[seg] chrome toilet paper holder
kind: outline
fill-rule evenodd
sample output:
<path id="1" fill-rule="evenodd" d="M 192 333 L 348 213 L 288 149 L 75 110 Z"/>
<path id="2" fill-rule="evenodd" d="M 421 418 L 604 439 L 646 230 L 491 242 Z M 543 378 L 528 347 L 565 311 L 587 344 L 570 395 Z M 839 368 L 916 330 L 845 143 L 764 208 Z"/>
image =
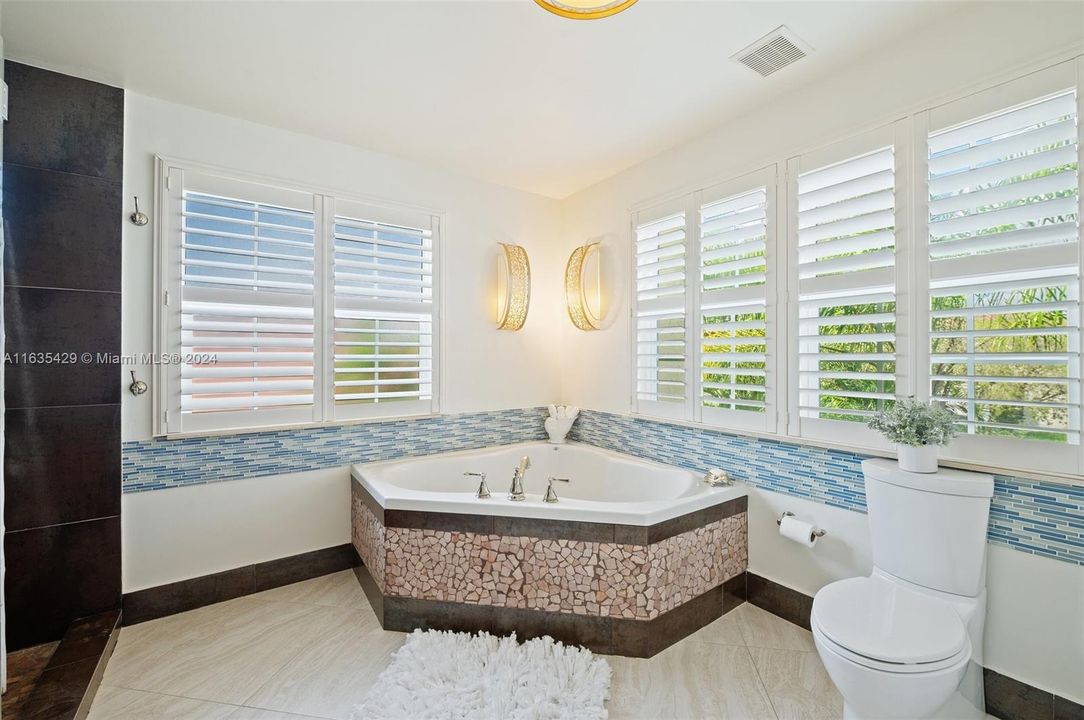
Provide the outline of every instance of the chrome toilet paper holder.
<path id="1" fill-rule="evenodd" d="M 776 520 L 776 525 L 781 525 L 783 518 L 788 517 L 795 517 L 795 513 L 789 511 L 785 511 L 780 518 Z M 817 537 L 822 537 L 826 535 L 826 531 L 817 527 L 812 533 Z"/>

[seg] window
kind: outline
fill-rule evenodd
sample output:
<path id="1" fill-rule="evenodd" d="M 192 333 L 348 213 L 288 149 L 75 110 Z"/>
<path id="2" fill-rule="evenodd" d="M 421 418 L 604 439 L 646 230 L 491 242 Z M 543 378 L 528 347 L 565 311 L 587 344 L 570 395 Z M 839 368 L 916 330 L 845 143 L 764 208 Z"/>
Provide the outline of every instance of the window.
<path id="1" fill-rule="evenodd" d="M 940 401 L 958 417 L 962 448 L 994 458 L 1017 452 L 1017 440 L 1041 441 L 1045 447 L 1034 460 L 1055 470 L 1080 457 L 1080 315 L 1079 298 L 1077 97 L 1071 86 L 972 117 L 929 133 L 927 147 L 929 300 L 928 396 Z M 957 112 L 980 110 L 974 101 Z M 938 116 L 950 116 L 955 108 L 948 108 Z M 1000 95 L 989 102 L 1006 100 Z"/>
<path id="2" fill-rule="evenodd" d="M 339 203 L 334 224 L 334 307 L 333 360 L 335 417 L 348 417 L 429 412 L 434 390 L 434 227 L 412 227 L 429 222 L 430 218 L 417 218 L 410 224 L 392 224 L 370 219 L 378 212 L 353 203 Z"/>
<path id="3" fill-rule="evenodd" d="M 686 334 L 687 304 L 685 211 L 660 208 L 655 214 L 639 213 L 635 230 L 636 243 L 635 332 L 636 406 L 641 412 L 668 417 L 685 417 L 688 395 L 686 374 L 689 343 Z"/>
<path id="4" fill-rule="evenodd" d="M 774 258 L 774 168 L 697 193 L 699 229 L 698 264 L 698 290 L 694 295 L 699 349 L 699 415 L 693 419 L 715 425 L 762 431 L 775 427 L 774 351 L 771 345 L 769 298 L 774 299 L 774 269 L 768 265 Z"/>
<path id="5" fill-rule="evenodd" d="M 762 430 L 775 423 L 771 382 L 774 356 L 770 346 L 769 298 L 774 294 L 774 272 L 768 264 L 774 242 L 774 168 L 701 191 L 677 202 L 638 213 L 635 222 L 636 245 L 635 352 L 637 411 L 650 415 L 707 422 L 730 427 Z M 694 282 L 686 280 L 689 266 L 695 270 Z"/>
<path id="6" fill-rule="evenodd" d="M 436 360 L 435 245 L 438 219 L 430 214 L 362 206 L 342 198 L 225 177 L 214 172 L 162 161 L 160 167 L 163 219 L 159 234 L 159 282 L 163 292 L 158 337 L 160 352 L 179 355 L 180 363 L 159 365 L 160 433 L 182 433 L 310 423 L 382 415 L 405 415 L 435 412 Z"/>
<path id="7" fill-rule="evenodd" d="M 872 443 L 877 440 L 863 427 L 870 417 L 891 406 L 898 392 L 897 384 L 896 163 L 894 128 L 891 126 L 789 162 L 795 222 L 791 232 L 797 261 L 793 279 L 795 296 L 796 378 L 792 418 L 794 435 L 830 439 L 844 432 Z"/>
<path id="8" fill-rule="evenodd" d="M 956 416 L 960 435 L 941 455 L 949 460 L 1031 471 L 1084 475 L 1081 385 L 1084 366 L 1081 344 L 1080 124 L 1082 57 L 911 115 L 887 125 L 787 159 L 785 176 L 767 170 L 696 192 L 636 215 L 636 385 L 635 412 L 842 446 L 889 449 L 888 442 L 865 426 L 869 418 L 907 396 L 936 400 Z M 774 227 L 782 222 L 786 239 L 776 242 Z"/>

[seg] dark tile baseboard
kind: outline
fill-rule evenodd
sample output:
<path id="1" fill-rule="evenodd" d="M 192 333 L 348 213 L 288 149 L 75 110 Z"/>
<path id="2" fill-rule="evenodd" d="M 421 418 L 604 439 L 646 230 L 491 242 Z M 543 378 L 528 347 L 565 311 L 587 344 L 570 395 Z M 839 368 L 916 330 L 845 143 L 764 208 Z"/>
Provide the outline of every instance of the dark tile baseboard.
<path id="1" fill-rule="evenodd" d="M 986 668 L 984 672 L 984 681 L 987 713 L 1002 720 L 1084 720 L 1084 706 L 1067 699 L 1039 689 L 990 669 Z"/>
<path id="2" fill-rule="evenodd" d="M 810 620 L 813 598 L 750 572 L 747 576 L 747 599 L 750 603 L 810 631 Z"/>
<path id="3" fill-rule="evenodd" d="M 984 668 L 984 691 L 987 714 L 1002 720 L 1084 720 L 1084 706 L 1068 699 L 1058 696 L 992 670 Z M 813 598 L 750 572 L 747 574 L 747 589 L 749 602 L 796 625 L 809 629 Z"/>
<path id="4" fill-rule="evenodd" d="M 51 643 L 40 647 L 53 650 L 46 662 L 43 654 L 35 662 L 39 663 L 32 677 L 19 678 L 17 696 L 9 704 L 7 694 L 4 700 L 4 716 L 13 720 L 80 720 L 87 716 L 117 639 L 120 625 L 120 610 L 113 610 L 73 622 L 59 643 Z M 36 649 L 32 648 L 21 652 L 32 655 Z"/>
<path id="5" fill-rule="evenodd" d="M 636 657 L 650 657 L 715 620 L 744 601 L 745 578 L 743 574 L 652 620 L 647 621 L 582 615 L 386 596 L 382 594 L 364 565 L 358 565 L 354 571 L 384 630 L 407 631 L 418 629 L 434 629 L 467 632 L 486 631 L 496 635 L 516 634 L 520 641 L 548 635 L 565 644 L 585 646 L 595 652 Z"/>
<path id="6" fill-rule="evenodd" d="M 336 546 L 260 563 L 129 593 L 123 595 L 124 625 L 131 625 L 313 578 L 348 569 L 361 563 L 351 543 Z"/>

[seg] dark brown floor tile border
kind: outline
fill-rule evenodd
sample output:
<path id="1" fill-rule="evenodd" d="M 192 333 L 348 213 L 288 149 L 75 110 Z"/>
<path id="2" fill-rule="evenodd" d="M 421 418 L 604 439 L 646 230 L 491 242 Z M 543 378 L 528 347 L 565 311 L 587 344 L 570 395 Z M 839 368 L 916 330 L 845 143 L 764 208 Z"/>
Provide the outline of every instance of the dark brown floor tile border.
<path id="1" fill-rule="evenodd" d="M 354 570 L 384 630 L 409 632 L 415 629 L 433 629 L 466 632 L 486 631 L 496 635 L 515 634 L 520 641 L 547 635 L 566 644 L 583 646 L 595 652 L 636 657 L 650 657 L 720 617 L 741 602 L 728 603 L 724 599 L 744 592 L 745 579 L 743 574 L 652 620 L 647 621 L 582 615 L 386 596 L 382 595 L 366 568 L 362 564 Z"/>
<path id="2" fill-rule="evenodd" d="M 810 631 L 810 620 L 813 598 L 809 596 L 750 572 L 747 576 L 747 599 L 750 603 Z"/>
<path id="3" fill-rule="evenodd" d="M 722 586 L 722 593 L 723 613 L 726 613 L 747 601 L 748 596 L 747 591 L 747 571 L 742 573 L 724 582 Z"/>
<path id="4" fill-rule="evenodd" d="M 361 562 L 351 544 L 344 544 L 186 580 L 124 594 L 123 599 L 123 620 L 125 625 L 131 625 L 309 579 L 352 568 Z"/>
<path id="5" fill-rule="evenodd" d="M 533 537 L 543 539 L 562 539 L 586 542 L 614 542 L 624 544 L 647 545 L 659 542 L 668 538 L 747 511 L 748 507 L 748 496 L 733 498 L 722 503 L 648 526 L 573 521 L 541 518 L 529 518 L 410 510 L 384 509 L 358 479 L 352 476 L 352 490 L 386 527 Z"/>
<path id="6" fill-rule="evenodd" d="M 120 610 L 115 610 L 74 621 L 56 647 L 44 669 L 35 679 L 25 695 L 9 712 L 14 720 L 80 720 L 87 716 L 119 634 L 120 622 Z"/>
<path id="7" fill-rule="evenodd" d="M 1075 702 L 989 669 L 984 668 L 984 691 L 987 714 L 1002 720 L 1084 720 L 1084 706 Z M 800 592 L 784 586 L 752 573 L 747 572 L 748 602 L 808 630 L 813 598 Z"/>
<path id="8" fill-rule="evenodd" d="M 984 672 L 985 696 L 987 713 L 1002 720 L 1084 720 L 1084 706 L 1071 700 L 1040 689 L 985 667 Z"/>

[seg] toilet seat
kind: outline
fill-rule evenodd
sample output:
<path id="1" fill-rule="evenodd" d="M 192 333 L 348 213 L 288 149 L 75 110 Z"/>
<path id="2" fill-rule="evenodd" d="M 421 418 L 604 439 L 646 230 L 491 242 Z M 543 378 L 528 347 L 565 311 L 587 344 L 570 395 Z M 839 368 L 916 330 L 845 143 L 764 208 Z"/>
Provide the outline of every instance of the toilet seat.
<path id="1" fill-rule="evenodd" d="M 960 616 L 947 604 L 876 575 L 843 580 L 826 586 L 815 595 L 811 618 L 815 633 L 839 655 L 861 665 L 886 672 L 904 673 L 931 672 L 957 665 L 971 655 L 970 641 Z"/>

